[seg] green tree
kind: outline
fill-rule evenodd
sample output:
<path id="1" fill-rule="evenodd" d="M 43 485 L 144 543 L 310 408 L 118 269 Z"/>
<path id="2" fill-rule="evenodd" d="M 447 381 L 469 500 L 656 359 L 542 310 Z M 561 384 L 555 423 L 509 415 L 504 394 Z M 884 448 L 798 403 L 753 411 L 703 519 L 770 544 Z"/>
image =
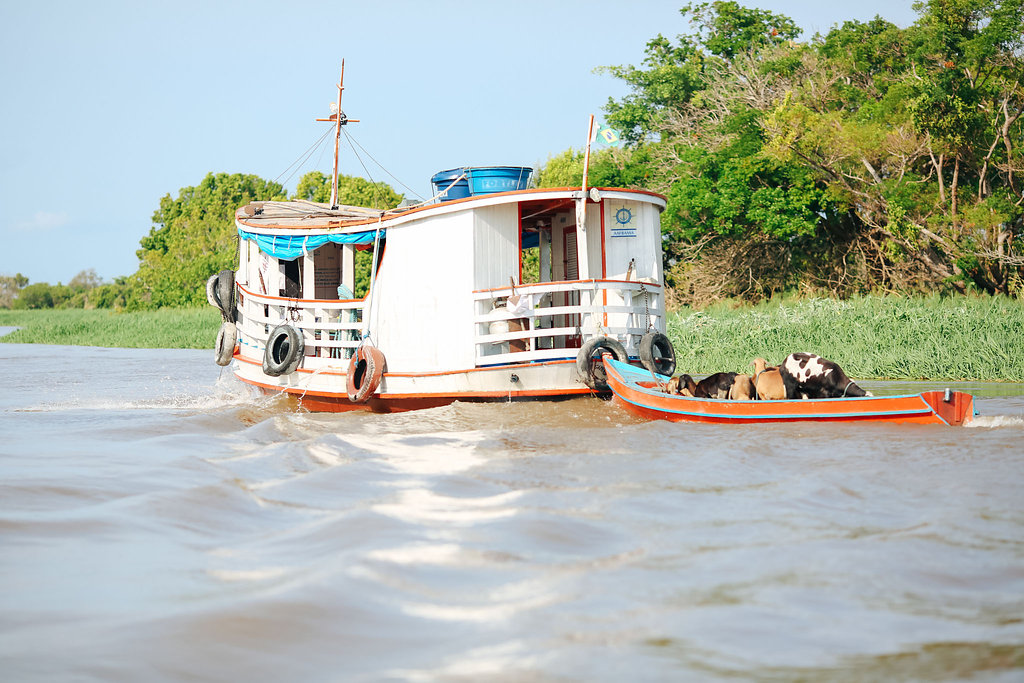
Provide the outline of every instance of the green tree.
<path id="1" fill-rule="evenodd" d="M 711 53 L 729 60 L 741 52 L 758 50 L 767 47 L 779 45 L 797 38 L 801 31 L 790 17 L 765 10 L 745 7 L 731 0 L 717 0 L 713 2 L 689 4 L 682 8 L 681 13 L 692 15 L 691 24 L 697 25 L 698 31 L 694 38 Z"/>
<path id="2" fill-rule="evenodd" d="M 617 149 L 592 149 L 588 174 L 588 187 L 646 187 L 649 183 L 650 170 L 645 150 L 632 151 Z M 562 187 L 582 187 L 585 151 L 577 151 L 570 148 L 560 154 L 550 157 L 537 176 L 537 186 L 545 188 Z"/>
<path id="3" fill-rule="evenodd" d="M 693 33 L 678 35 L 676 44 L 660 34 L 647 43 L 642 69 L 632 66 L 599 67 L 597 71 L 611 74 L 629 84 L 632 92 L 620 100 L 610 99 L 605 107 L 610 125 L 620 130 L 628 143 L 635 144 L 652 137 L 656 139 L 671 131 L 671 123 L 678 109 L 692 102 L 700 103 L 700 93 L 707 87 L 709 67 L 714 72 L 738 54 L 794 40 L 801 32 L 790 18 L 764 10 L 746 8 L 733 1 L 717 0 L 709 3 L 687 4 L 680 11 L 696 29 Z"/>
<path id="4" fill-rule="evenodd" d="M 198 186 L 182 188 L 177 198 L 167 195 L 161 199 L 159 209 L 154 213 L 152 230 L 140 241 L 141 249 L 136 252 L 141 262 L 138 271 L 133 275 L 122 293 L 129 308 L 152 308 L 164 306 L 191 306 L 206 303 L 205 284 L 208 277 L 222 269 L 233 269 L 237 264 L 237 234 L 234 221 L 235 210 L 251 201 L 284 199 L 284 189 L 281 185 L 261 179 L 253 175 L 210 173 Z"/>
<path id="5" fill-rule="evenodd" d="M 19 273 L 12 276 L 0 275 L 0 308 L 11 308 L 21 289 L 25 287 L 29 282 L 29 278 Z"/>
<path id="6" fill-rule="evenodd" d="M 22 288 L 17 298 L 13 303 L 12 308 L 19 309 L 41 309 L 54 307 L 54 298 L 49 283 L 43 282 L 30 284 Z"/>
<path id="7" fill-rule="evenodd" d="M 629 165 L 642 159 L 649 171 L 648 186 L 669 196 L 662 220 L 668 271 L 693 294 L 702 286 L 711 298 L 727 295 L 759 296 L 783 287 L 822 288 L 841 294 L 873 290 L 906 290 L 974 286 L 989 291 L 1020 291 L 1023 258 L 1018 247 L 1022 230 L 1022 99 L 1024 95 L 1024 4 L 994 0 L 932 0 L 915 5 L 922 18 L 904 30 L 878 17 L 866 23 L 848 21 L 806 44 L 795 43 L 798 28 L 786 17 L 726 1 L 685 6 L 682 11 L 698 29 L 672 44 L 660 35 L 649 44 L 643 68 L 615 67 L 607 70 L 631 85 L 631 95 L 607 107 L 614 124 L 631 127 Z"/>
<path id="8" fill-rule="evenodd" d="M 91 290 L 103 284 L 101 279 L 93 268 L 79 271 L 69 282 L 68 286 L 74 290 L 82 292 Z"/>

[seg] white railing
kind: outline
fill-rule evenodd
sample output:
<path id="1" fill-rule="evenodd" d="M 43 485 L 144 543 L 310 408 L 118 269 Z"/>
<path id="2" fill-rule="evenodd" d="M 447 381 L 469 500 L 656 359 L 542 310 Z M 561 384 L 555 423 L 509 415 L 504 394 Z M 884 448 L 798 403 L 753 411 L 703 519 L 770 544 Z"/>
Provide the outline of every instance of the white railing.
<path id="1" fill-rule="evenodd" d="M 640 339 L 650 329 L 665 331 L 662 286 L 646 282 L 607 280 L 584 280 L 580 281 L 551 282 L 491 289 L 474 292 L 476 362 L 478 366 L 546 360 L 573 357 L 584 339 L 596 335 L 610 336 L 621 342 L 630 356 L 638 356 Z M 511 312 L 505 301 L 514 294 L 529 299 L 525 312 Z"/>
<path id="2" fill-rule="evenodd" d="M 664 332 L 665 324 L 662 289 L 659 285 L 636 281 L 584 280 L 523 285 L 514 287 L 514 294 L 528 298 L 528 305 L 523 312 L 510 312 L 505 303 L 513 293 L 513 287 L 504 287 L 473 292 L 476 366 L 560 359 L 574 357 L 582 342 L 594 335 L 610 336 L 622 343 L 629 355 L 636 357 L 641 337 L 650 329 Z M 365 300 L 325 300 L 295 299 L 259 294 L 238 285 L 237 325 L 240 345 L 249 349 L 249 356 L 262 357 L 270 331 L 284 321 L 303 333 L 307 368 L 311 358 L 336 359 L 349 359 L 361 338 Z M 313 368 L 322 364 L 313 360 Z"/>
<path id="3" fill-rule="evenodd" d="M 349 358 L 359 343 L 361 335 L 364 300 L 322 300 L 292 299 L 255 293 L 238 284 L 237 324 L 240 345 L 252 347 L 262 357 L 270 332 L 279 324 L 286 321 L 303 333 L 305 357 L 335 358 L 340 359 Z"/>

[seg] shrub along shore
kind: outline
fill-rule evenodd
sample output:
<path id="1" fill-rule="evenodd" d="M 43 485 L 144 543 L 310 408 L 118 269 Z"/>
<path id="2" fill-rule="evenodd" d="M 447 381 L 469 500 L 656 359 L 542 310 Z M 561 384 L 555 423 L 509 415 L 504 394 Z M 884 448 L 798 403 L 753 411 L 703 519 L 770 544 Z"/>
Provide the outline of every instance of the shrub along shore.
<path id="1" fill-rule="evenodd" d="M 755 357 L 763 357 L 771 364 L 780 362 L 792 351 L 810 351 L 839 362 L 849 376 L 864 379 L 908 379 L 1001 381 L 1024 382 L 1024 301 L 999 296 L 914 297 L 870 296 L 841 301 L 829 299 L 782 299 L 751 305 L 721 304 L 700 311 L 683 309 L 669 315 L 668 331 L 677 355 L 677 373 L 704 374 L 720 371 L 746 372 Z M 0 310 L 0 326 L 17 326 L 23 328 L 0 338 L 0 342 L 140 348 L 175 348 L 212 349 L 220 323 L 219 312 L 209 307 L 117 313 L 106 309 L 17 311 Z"/>

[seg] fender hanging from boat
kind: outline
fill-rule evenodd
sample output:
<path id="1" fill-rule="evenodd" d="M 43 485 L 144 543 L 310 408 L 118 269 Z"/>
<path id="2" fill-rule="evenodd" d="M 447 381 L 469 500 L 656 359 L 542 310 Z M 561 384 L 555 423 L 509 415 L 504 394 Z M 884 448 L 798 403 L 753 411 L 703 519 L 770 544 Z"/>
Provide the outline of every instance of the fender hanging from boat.
<path id="1" fill-rule="evenodd" d="M 274 328 L 267 339 L 262 366 L 263 371 L 266 375 L 274 377 L 289 374 L 295 371 L 304 355 L 305 347 L 302 332 L 290 324 L 284 323 Z"/>
<path id="2" fill-rule="evenodd" d="M 346 383 L 347 394 L 350 401 L 354 403 L 365 403 L 377 390 L 380 385 L 385 369 L 386 361 L 383 353 L 378 349 L 368 344 L 363 344 L 357 348 L 350 361 L 348 368 Z"/>

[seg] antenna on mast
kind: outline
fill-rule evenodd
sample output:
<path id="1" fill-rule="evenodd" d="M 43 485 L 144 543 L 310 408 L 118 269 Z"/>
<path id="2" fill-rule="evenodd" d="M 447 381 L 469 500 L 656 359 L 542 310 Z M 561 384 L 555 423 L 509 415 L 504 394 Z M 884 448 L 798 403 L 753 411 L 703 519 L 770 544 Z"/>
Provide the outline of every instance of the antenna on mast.
<path id="1" fill-rule="evenodd" d="M 335 123 L 335 133 L 334 160 L 332 178 L 332 191 L 330 203 L 332 209 L 338 209 L 338 179 L 339 147 L 341 127 L 351 122 L 360 122 L 355 119 L 348 119 L 341 108 L 344 74 L 344 58 L 341 67 L 341 74 L 338 87 L 337 101 L 330 104 L 331 114 L 327 119 L 316 119 L 316 121 Z"/>

